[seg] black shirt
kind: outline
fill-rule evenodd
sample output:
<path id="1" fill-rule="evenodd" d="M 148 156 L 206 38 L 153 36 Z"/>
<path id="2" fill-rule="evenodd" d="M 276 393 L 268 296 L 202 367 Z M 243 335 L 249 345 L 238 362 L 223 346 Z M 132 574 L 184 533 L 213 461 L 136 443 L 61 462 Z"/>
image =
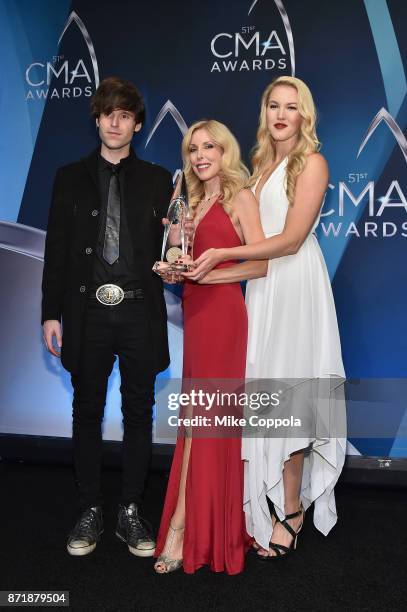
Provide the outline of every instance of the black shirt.
<path id="1" fill-rule="evenodd" d="M 134 153 L 131 149 L 129 156 L 120 160 L 119 164 L 113 164 L 106 160 L 100 155 L 98 167 L 101 204 L 98 238 L 95 253 L 93 280 L 95 288 L 106 283 L 117 284 L 125 290 L 135 289 L 140 286 L 140 275 L 137 268 L 137 263 L 135 259 L 126 216 L 124 204 L 125 174 L 125 168 L 134 157 Z M 120 201 L 120 222 L 119 259 L 111 265 L 103 259 L 103 252 L 106 223 L 108 195 L 111 175 L 113 166 L 118 169 L 121 196 Z"/>

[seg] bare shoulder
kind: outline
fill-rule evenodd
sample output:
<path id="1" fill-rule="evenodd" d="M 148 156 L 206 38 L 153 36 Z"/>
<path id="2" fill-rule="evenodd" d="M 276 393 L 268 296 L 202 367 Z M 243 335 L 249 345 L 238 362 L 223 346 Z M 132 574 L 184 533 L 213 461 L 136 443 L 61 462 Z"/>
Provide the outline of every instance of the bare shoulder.
<path id="1" fill-rule="evenodd" d="M 235 197 L 234 202 L 234 207 L 237 213 L 239 213 L 239 211 L 243 211 L 248 208 L 254 206 L 258 209 L 258 204 L 251 190 L 246 188 L 239 191 Z"/>
<path id="2" fill-rule="evenodd" d="M 327 162 L 325 158 L 320 152 L 315 152 L 308 155 L 305 166 L 304 171 L 303 169 L 304 174 L 313 175 L 317 174 L 327 176 L 329 172 Z"/>

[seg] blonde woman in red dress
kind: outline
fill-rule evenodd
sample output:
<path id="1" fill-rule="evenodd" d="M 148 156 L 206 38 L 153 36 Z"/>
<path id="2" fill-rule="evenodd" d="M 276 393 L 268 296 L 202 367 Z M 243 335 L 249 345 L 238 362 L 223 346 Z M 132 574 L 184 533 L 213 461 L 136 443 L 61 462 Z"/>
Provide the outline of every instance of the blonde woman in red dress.
<path id="1" fill-rule="evenodd" d="M 180 435 L 177 440 L 161 522 L 157 540 L 155 572 L 168 573 L 183 566 L 185 573 L 192 573 L 206 564 L 214 571 L 236 574 L 243 570 L 245 553 L 250 543 L 245 528 L 243 508 L 243 467 L 240 437 L 190 437 Z M 230 248 L 258 241 L 264 237 L 260 222 L 258 205 L 251 191 L 244 188 L 248 180 L 248 173 L 241 161 L 239 145 L 226 126 L 214 120 L 197 122 L 189 129 L 183 140 L 182 151 L 191 211 L 195 226 L 193 249 L 194 259 L 209 248 Z M 244 379 L 246 359 L 247 331 L 247 317 L 243 294 L 239 283 L 227 283 L 209 286 L 186 281 L 183 290 L 184 339 L 183 379 Z M 220 266 L 233 265 L 233 261 Z"/>

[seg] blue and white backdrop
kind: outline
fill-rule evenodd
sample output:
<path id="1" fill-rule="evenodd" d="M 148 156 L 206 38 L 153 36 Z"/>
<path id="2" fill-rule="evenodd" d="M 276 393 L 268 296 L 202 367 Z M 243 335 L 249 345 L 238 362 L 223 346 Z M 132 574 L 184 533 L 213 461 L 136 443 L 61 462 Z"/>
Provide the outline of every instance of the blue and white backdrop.
<path id="1" fill-rule="evenodd" d="M 255 137 L 260 95 L 273 76 L 293 74 L 310 84 L 319 110 L 319 136 L 330 167 L 330 183 L 318 233 L 333 285 L 347 376 L 356 379 L 401 379 L 406 376 L 407 352 L 406 317 L 407 274 L 406 261 L 407 216 L 406 181 L 407 142 L 404 134 L 407 120 L 406 37 L 407 4 L 398 0 L 241 0 L 198 2 L 154 0 L 147 2 L 93 0 L 0 0 L 0 103 L 2 126 L 0 145 L 0 269 L 2 289 L 0 328 L 1 343 L 0 432 L 69 437 L 71 429 L 70 380 L 57 361 L 43 351 L 40 324 L 40 287 L 44 238 L 52 183 L 57 167 L 82 157 L 95 147 L 97 140 L 89 112 L 89 99 L 102 78 L 114 74 L 134 81 L 144 94 L 148 112 L 145 127 L 134 143 L 138 155 L 175 171 L 180 167 L 180 142 L 186 127 L 197 119 L 210 116 L 226 123 L 238 137 L 247 162 Z M 349 453 L 366 455 L 407 456 L 407 443 L 403 436 L 407 423 L 405 410 L 398 410 L 394 437 L 379 439 L 350 439 Z M 178 295 L 167 290 L 172 365 L 164 376 L 181 376 L 182 331 Z M 106 439 L 121 438 L 118 373 L 116 369 L 110 383 L 104 434 Z M 385 404 L 370 399 L 373 417 L 384 422 L 390 417 Z"/>

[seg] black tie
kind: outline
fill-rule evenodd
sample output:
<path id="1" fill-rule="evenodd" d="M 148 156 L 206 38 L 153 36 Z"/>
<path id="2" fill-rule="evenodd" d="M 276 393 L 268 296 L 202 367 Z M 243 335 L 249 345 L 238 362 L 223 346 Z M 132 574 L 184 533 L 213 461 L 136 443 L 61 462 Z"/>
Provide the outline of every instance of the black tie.
<path id="1" fill-rule="evenodd" d="M 116 262 L 119 256 L 120 213 L 120 186 L 117 168 L 113 167 L 109 185 L 106 222 L 106 225 L 103 252 L 103 258 L 111 265 Z"/>

